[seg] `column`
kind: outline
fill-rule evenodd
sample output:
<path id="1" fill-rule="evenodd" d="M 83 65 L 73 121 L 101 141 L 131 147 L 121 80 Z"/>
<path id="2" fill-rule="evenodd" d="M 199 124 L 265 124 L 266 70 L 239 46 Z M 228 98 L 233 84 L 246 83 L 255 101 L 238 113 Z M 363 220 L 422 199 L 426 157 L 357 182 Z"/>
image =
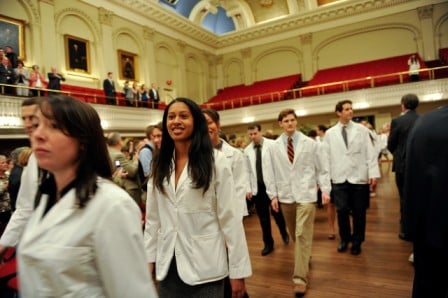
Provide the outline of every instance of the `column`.
<path id="1" fill-rule="evenodd" d="M 100 83 L 106 78 L 109 71 L 113 72 L 113 78 L 117 85 L 115 87 L 117 91 L 119 91 L 118 80 L 119 76 L 119 72 L 118 65 L 115 61 L 117 61 L 117 54 L 114 47 L 113 40 L 112 24 L 113 18 L 113 12 L 101 7 L 99 9 L 99 20 L 101 27 L 101 39 L 98 43 L 96 49 L 97 49 L 98 57 L 103 59 L 98 59 L 98 66 L 100 79 L 99 81 Z"/>
<path id="2" fill-rule="evenodd" d="M 253 82 L 255 75 L 252 73 L 251 68 L 251 48 L 241 49 L 241 54 L 243 61 L 243 71 L 244 81 L 245 85 L 251 85 Z"/>
<path id="3" fill-rule="evenodd" d="M 40 19 L 42 23 L 39 31 L 40 35 L 40 40 L 45 41 L 45 45 L 41 45 L 41 43 L 34 43 L 35 47 L 32 51 L 41 51 L 40 55 L 36 52 L 35 58 L 37 63 L 41 68 L 41 72 L 43 72 L 45 77 L 47 72 L 50 72 L 50 68 L 57 65 L 58 61 L 59 61 L 58 52 L 50 49 L 57 49 L 57 39 L 55 19 L 54 4 L 54 0 L 39 0 L 40 14 Z"/>
<path id="4" fill-rule="evenodd" d="M 422 35 L 420 40 L 418 40 L 418 52 L 422 55 L 422 59 L 427 61 L 431 60 L 435 60 L 437 56 L 436 53 L 434 36 L 433 15 L 433 6 L 431 5 L 418 8 L 418 14 L 420 22 Z"/>
<path id="5" fill-rule="evenodd" d="M 156 68 L 157 66 L 155 56 L 155 49 L 154 42 L 155 30 L 151 28 L 144 26 L 143 29 L 144 47 L 145 57 L 146 57 L 145 61 L 141 61 L 144 63 L 142 66 L 144 70 L 144 77 L 148 79 L 145 82 L 147 86 L 150 86 L 152 82 L 157 82 L 157 72 Z"/>
<path id="6" fill-rule="evenodd" d="M 314 73 L 312 67 L 313 67 L 312 63 L 305 63 L 305 61 L 312 61 L 312 33 L 308 33 L 300 36 L 300 40 L 302 47 L 302 59 L 299 64 L 303 67 L 301 72 L 302 76 L 302 80 L 307 81 L 309 81 L 312 77 Z"/>

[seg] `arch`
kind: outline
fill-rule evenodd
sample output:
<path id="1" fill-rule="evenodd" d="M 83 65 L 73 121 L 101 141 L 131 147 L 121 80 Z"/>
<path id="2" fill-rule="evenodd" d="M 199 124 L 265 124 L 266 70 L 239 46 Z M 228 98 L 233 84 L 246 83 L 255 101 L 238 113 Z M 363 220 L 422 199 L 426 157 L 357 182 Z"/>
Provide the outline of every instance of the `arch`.
<path id="1" fill-rule="evenodd" d="M 418 52 L 419 46 L 417 41 L 421 39 L 421 32 L 414 26 L 406 24 L 386 24 L 378 26 L 377 25 L 345 32 L 324 40 L 315 47 L 312 53 L 313 67 L 313 72 L 324 68 L 328 68 L 383 58 L 380 52 L 381 49 L 386 50 L 384 46 L 384 38 L 386 31 L 394 33 L 395 39 L 387 38 L 389 46 L 389 52 L 395 53 L 399 55 L 412 52 Z M 329 62 L 322 60 L 322 53 L 332 45 L 334 48 L 347 46 L 348 45 L 353 45 L 351 52 L 346 49 L 332 52 L 325 57 Z M 402 40 L 406 37 L 404 33 L 413 37 L 415 48 L 408 48 L 404 52 Z M 366 50 L 356 57 L 356 53 L 353 49 L 358 50 L 365 46 Z M 369 44 L 363 38 L 367 33 L 369 36 Z M 378 52 L 371 46 L 378 45 Z M 346 53 L 345 56 L 340 55 L 341 52 Z M 346 40 L 352 38 L 351 42 Z M 400 34 L 392 32 L 400 32 Z"/>
<path id="2" fill-rule="evenodd" d="M 124 36 L 129 37 L 132 42 L 135 43 L 136 47 L 135 51 L 140 55 L 143 53 L 143 46 L 141 41 L 141 37 L 139 40 L 139 35 L 137 34 L 127 27 L 122 27 L 115 30 L 112 35 L 113 37 L 114 45 L 119 45 L 119 39 Z M 125 50 L 129 49 L 131 52 L 135 49 L 131 49 L 124 47 L 120 47 L 124 50 Z"/>
<path id="3" fill-rule="evenodd" d="M 94 41 L 101 43 L 102 40 L 99 28 L 96 26 L 94 21 L 83 11 L 76 8 L 67 8 L 62 10 L 55 14 L 55 22 L 56 28 L 59 28 L 64 19 L 68 16 L 71 15 L 75 16 L 81 19 L 87 26 L 93 34 L 94 38 Z"/>
<path id="4" fill-rule="evenodd" d="M 221 1 L 217 2 L 211 1 L 201 1 L 197 3 L 191 11 L 189 16 L 189 20 L 201 27 L 202 22 L 207 14 L 212 13 L 216 13 L 217 9 L 217 6 L 220 6 L 226 10 L 227 16 L 232 18 L 234 22 L 236 29 L 242 29 L 247 28 L 254 25 L 255 23 L 254 17 L 249 5 L 245 1 L 241 0 L 231 0 L 227 1 Z"/>
<path id="5" fill-rule="evenodd" d="M 205 78 L 205 71 L 204 64 L 203 60 L 199 59 L 196 54 L 192 53 L 186 54 L 185 60 L 186 76 L 188 79 L 187 97 L 194 99 L 196 102 L 201 103 L 204 101 L 203 91 L 206 83 Z"/>
<path id="6" fill-rule="evenodd" d="M 232 58 L 227 61 L 223 67 L 224 79 L 224 86 L 226 87 L 235 85 L 239 85 L 244 83 L 244 65 L 242 59 Z"/>
<path id="7" fill-rule="evenodd" d="M 170 45 L 164 42 L 160 42 L 154 46 L 154 60 L 156 64 L 155 69 L 156 78 L 152 78 L 153 82 L 157 83 L 158 86 L 163 86 L 167 80 L 171 80 L 172 84 L 169 88 L 175 90 L 180 86 L 179 81 L 181 77 L 180 72 L 179 66 L 179 62 L 177 57 L 176 52 Z M 175 95 L 176 91 L 171 94 L 171 97 L 176 97 Z"/>
<path id="8" fill-rule="evenodd" d="M 434 33 L 437 41 L 436 48 L 436 49 L 440 49 L 446 47 L 448 47 L 448 43 L 446 44 L 442 44 L 442 40 L 443 41 L 447 42 L 448 38 L 448 30 L 445 32 L 447 36 L 443 39 L 442 32 L 443 28 L 446 28 L 443 26 L 448 26 L 447 22 L 448 20 L 448 13 L 442 16 L 435 22 L 434 27 Z"/>
<path id="9" fill-rule="evenodd" d="M 303 57 L 302 53 L 299 49 L 292 47 L 286 47 L 280 47 L 267 50 L 259 54 L 253 61 L 251 68 L 253 75 L 254 81 L 258 81 L 262 80 L 294 74 L 301 73 L 301 69 L 303 69 Z M 269 75 L 265 75 L 262 68 L 266 66 L 269 67 Z M 287 56 L 296 58 L 296 65 L 291 59 Z M 272 63 L 270 62 L 275 62 L 275 67 L 271 67 Z M 261 69 L 260 70 L 260 65 L 263 65 Z M 280 64 L 284 62 L 284 65 Z"/>

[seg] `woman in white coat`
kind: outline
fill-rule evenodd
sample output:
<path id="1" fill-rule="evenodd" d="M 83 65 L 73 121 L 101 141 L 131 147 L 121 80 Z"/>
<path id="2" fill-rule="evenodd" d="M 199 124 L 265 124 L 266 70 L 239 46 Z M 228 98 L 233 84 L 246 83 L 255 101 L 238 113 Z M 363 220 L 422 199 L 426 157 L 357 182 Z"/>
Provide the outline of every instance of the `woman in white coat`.
<path id="1" fill-rule="evenodd" d="M 146 266 L 140 222 L 140 210 L 130 196 L 111 181 L 111 167 L 105 143 L 101 141 L 103 134 L 98 114 L 91 106 L 68 96 L 55 95 L 40 99 L 35 117 L 35 130 L 31 136 L 32 147 L 41 171 L 38 189 L 35 198 L 35 209 L 26 227 L 18 247 L 18 269 L 20 297 L 156 297 L 156 293 Z"/>
<path id="2" fill-rule="evenodd" d="M 243 297 L 245 290 L 244 279 L 252 274 L 248 250 L 241 218 L 237 213 L 235 206 L 234 185 L 230 165 L 225 161 L 226 157 L 220 151 L 214 151 L 208 132 L 207 124 L 200 108 L 191 100 L 184 98 L 177 98 L 166 107 L 163 117 L 163 131 L 161 147 L 153 159 L 153 172 L 148 184 L 147 212 L 145 230 L 145 242 L 148 262 L 151 268 L 155 262 L 160 297 L 224 297 L 224 278 L 229 275 L 232 288 L 232 297 Z"/>

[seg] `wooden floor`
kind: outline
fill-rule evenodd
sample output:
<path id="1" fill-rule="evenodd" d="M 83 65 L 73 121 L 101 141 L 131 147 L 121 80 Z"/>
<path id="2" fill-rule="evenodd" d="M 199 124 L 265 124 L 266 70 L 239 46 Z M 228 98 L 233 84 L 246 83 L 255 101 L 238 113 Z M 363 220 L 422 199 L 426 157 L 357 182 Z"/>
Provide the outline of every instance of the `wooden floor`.
<path id="1" fill-rule="evenodd" d="M 309 287 L 306 294 L 307 298 L 324 297 L 334 298 L 341 297 L 411 297 L 413 273 L 413 267 L 408 258 L 412 250 L 412 244 L 398 239 L 399 202 L 393 173 L 391 172 L 389 163 L 381 163 L 382 176 L 377 187 L 377 196 L 372 198 L 367 214 L 366 239 L 362 247 L 362 253 L 355 257 L 348 252 L 339 254 L 336 249 L 339 242 L 338 236 L 336 240 L 327 239 L 328 229 L 326 209 L 317 209 L 316 213 Z M 253 275 L 246 280 L 246 287 L 251 298 L 266 297 L 293 297 L 291 276 L 293 269 L 293 243 L 285 246 L 282 241 L 276 225 L 272 222 L 275 251 L 267 256 L 260 256 L 263 246 L 260 227 L 257 215 L 251 215 L 244 220 L 248 244 L 252 263 Z"/>

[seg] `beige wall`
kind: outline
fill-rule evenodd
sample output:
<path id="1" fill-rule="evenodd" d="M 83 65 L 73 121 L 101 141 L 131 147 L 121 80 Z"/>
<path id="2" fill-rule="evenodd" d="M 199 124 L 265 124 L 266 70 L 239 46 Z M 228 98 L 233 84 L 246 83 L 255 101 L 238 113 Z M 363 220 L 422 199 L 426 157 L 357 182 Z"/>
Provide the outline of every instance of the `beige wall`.
<path id="1" fill-rule="evenodd" d="M 215 94 L 218 88 L 242 84 L 250 85 L 255 81 L 301 73 L 304 80 L 310 80 L 317 70 L 332 67 L 416 52 L 423 57 L 436 57 L 439 48 L 448 46 L 448 3 L 428 5 L 433 11 L 429 14 L 422 14 L 418 7 L 396 13 L 390 12 L 385 16 L 380 10 L 367 18 L 360 17 L 349 23 L 342 19 L 337 26 L 321 29 L 310 26 L 309 35 L 305 39 L 298 31 L 297 36 L 282 39 L 268 40 L 260 46 L 255 39 L 248 43 L 254 45 L 241 50 L 231 50 L 219 49 L 225 54 L 218 56 L 214 53 L 186 43 L 161 33 L 155 28 L 123 18 L 120 14 L 108 15 L 107 9 L 100 9 L 76 0 L 68 1 L 62 0 L 46 1 L 30 0 L 28 1 L 0 1 L 0 11 L 8 16 L 25 21 L 26 65 L 39 64 L 44 72 L 48 72 L 51 66 L 55 66 L 66 76 L 68 84 L 99 88 L 108 71 L 113 71 L 115 79 L 122 85 L 122 81 L 118 79 L 118 63 L 117 50 L 124 50 L 138 55 L 139 69 L 139 82 L 149 85 L 154 81 L 161 89 L 161 96 L 167 101 L 176 96 L 186 96 L 202 103 Z M 91 74 L 67 71 L 64 38 L 66 33 L 89 41 Z M 166 80 L 171 80 L 172 84 L 168 85 Z"/>

